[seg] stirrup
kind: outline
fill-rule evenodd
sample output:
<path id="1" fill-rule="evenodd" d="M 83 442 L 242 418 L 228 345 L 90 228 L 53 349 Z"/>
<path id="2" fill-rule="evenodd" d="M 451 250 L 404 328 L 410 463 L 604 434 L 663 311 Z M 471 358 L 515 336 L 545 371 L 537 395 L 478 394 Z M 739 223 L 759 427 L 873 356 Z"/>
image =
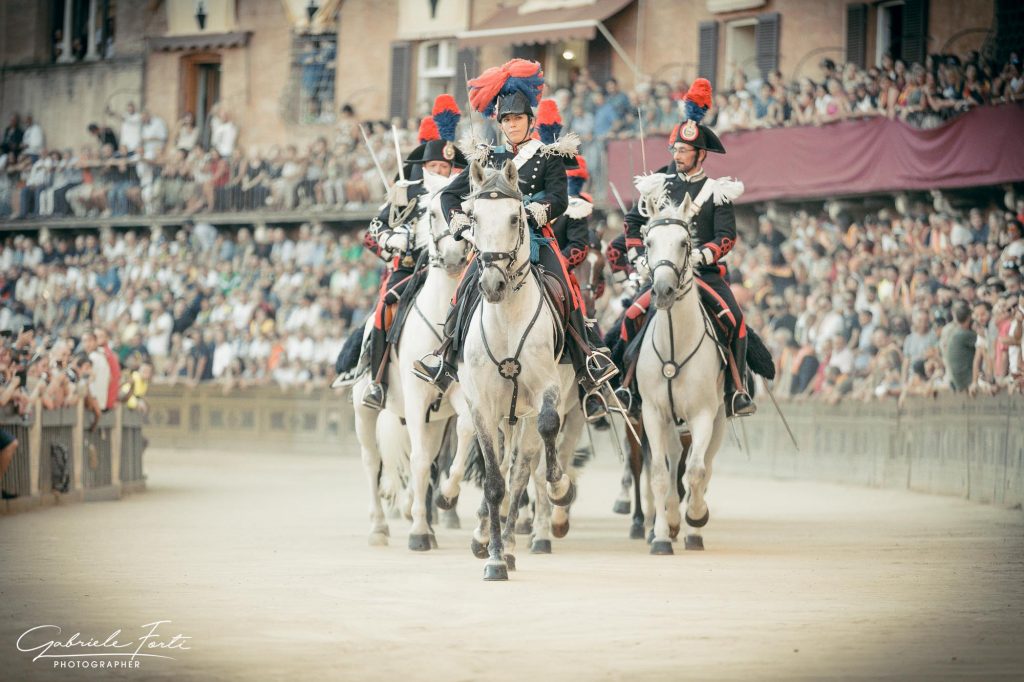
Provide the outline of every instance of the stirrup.
<path id="1" fill-rule="evenodd" d="M 443 359 L 438 355 L 432 353 L 424 356 L 413 363 L 412 372 L 416 377 L 428 383 L 434 384 L 439 380 L 444 364 Z M 429 359 L 435 359 L 438 363 L 436 367 L 432 367 L 427 361 Z"/>
<path id="2" fill-rule="evenodd" d="M 371 382 L 366 386 L 361 397 L 361 402 L 364 407 L 377 410 L 382 410 L 386 402 L 386 392 L 383 386 L 379 383 L 375 382 Z"/>
<path id="3" fill-rule="evenodd" d="M 599 386 L 605 383 L 619 373 L 618 369 L 614 364 L 609 356 L 603 352 L 595 350 L 591 354 L 587 356 L 584 366 L 590 381 L 594 386 Z M 602 367 L 597 360 L 604 360 L 606 364 Z"/>
<path id="4" fill-rule="evenodd" d="M 589 423 L 594 423 L 608 416 L 609 410 L 607 402 L 599 388 L 595 388 L 584 395 L 581 406 L 585 420 Z M 592 398 L 597 400 L 598 404 L 593 412 L 590 411 L 589 404 Z"/>
<path id="5" fill-rule="evenodd" d="M 757 410 L 756 405 L 753 400 L 747 392 L 743 390 L 737 390 L 730 398 L 728 404 L 728 416 L 733 417 L 745 417 L 754 415 Z M 737 410 L 736 401 L 741 396 L 745 397 L 749 402 L 747 406 L 741 410 Z"/>
<path id="6" fill-rule="evenodd" d="M 613 391 L 614 394 L 623 408 L 627 413 L 631 413 L 633 409 L 633 392 L 624 386 L 620 386 Z"/>

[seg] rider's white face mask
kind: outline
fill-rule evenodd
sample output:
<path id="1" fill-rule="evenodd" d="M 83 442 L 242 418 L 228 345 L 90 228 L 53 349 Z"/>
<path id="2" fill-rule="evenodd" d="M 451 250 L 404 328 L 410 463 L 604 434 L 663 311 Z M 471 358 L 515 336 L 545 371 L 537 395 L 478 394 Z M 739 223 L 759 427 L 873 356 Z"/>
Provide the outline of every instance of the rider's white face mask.
<path id="1" fill-rule="evenodd" d="M 440 175 L 423 168 L 423 176 L 424 186 L 427 191 L 433 193 L 442 189 L 447 186 L 451 178 L 446 176 Z"/>

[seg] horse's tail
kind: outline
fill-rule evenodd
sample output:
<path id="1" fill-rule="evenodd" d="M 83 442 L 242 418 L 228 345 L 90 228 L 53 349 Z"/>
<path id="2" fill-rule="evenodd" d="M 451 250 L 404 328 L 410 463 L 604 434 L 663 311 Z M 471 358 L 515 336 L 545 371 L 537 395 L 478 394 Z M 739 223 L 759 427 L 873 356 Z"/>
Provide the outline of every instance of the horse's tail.
<path id="1" fill-rule="evenodd" d="M 748 366 L 755 373 L 768 380 L 773 380 L 776 375 L 775 366 L 771 354 L 760 337 L 752 328 L 748 327 L 747 332 L 748 336 L 747 357 Z"/>
<path id="2" fill-rule="evenodd" d="M 478 442 L 474 437 L 467 455 L 464 480 L 471 481 L 479 487 L 483 488 L 486 478 L 486 472 L 484 458 Z"/>
<path id="3" fill-rule="evenodd" d="M 398 417 L 386 409 L 379 413 L 376 431 L 379 452 L 381 453 L 382 465 L 381 496 L 394 501 L 406 485 L 410 474 L 409 463 L 410 446 L 407 429 L 403 427 Z"/>
<path id="4" fill-rule="evenodd" d="M 447 422 L 441 444 L 435 461 L 438 474 L 448 475 L 457 449 L 457 436 L 456 425 L 457 417 L 452 416 Z"/>

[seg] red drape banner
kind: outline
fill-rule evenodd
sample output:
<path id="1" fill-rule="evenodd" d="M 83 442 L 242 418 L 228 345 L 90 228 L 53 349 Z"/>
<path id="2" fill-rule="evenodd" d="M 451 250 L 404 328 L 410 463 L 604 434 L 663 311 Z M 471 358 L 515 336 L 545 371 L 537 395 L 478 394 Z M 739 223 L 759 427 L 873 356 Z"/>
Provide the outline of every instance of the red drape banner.
<path id="1" fill-rule="evenodd" d="M 822 199 L 889 191 L 937 189 L 991 185 L 1024 180 L 1024 105 L 1013 104 L 978 108 L 937 129 L 921 130 L 883 118 L 844 122 L 818 127 L 783 128 L 726 133 L 721 137 L 728 154 L 709 154 L 704 167 L 712 177 L 733 176 L 743 181 L 746 189 L 738 204 L 777 199 Z M 614 140 L 607 145 L 608 177 L 628 202 L 636 198 L 631 175 L 641 173 L 639 140 Z M 651 172 L 670 162 L 666 138 L 646 139 L 646 154 Z"/>

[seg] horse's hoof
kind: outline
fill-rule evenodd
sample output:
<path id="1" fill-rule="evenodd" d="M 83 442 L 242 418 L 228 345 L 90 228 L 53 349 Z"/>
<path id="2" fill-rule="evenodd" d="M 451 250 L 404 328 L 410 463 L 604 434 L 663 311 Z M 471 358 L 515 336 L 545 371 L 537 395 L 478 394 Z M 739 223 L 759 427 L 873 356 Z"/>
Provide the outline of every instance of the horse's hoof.
<path id="1" fill-rule="evenodd" d="M 531 553 L 536 554 L 552 554 L 552 549 L 551 540 L 535 540 L 532 545 L 531 549 Z"/>
<path id="2" fill-rule="evenodd" d="M 644 527 L 642 522 L 638 523 L 633 523 L 630 528 L 630 532 L 629 535 L 630 539 L 644 539 Z"/>
<path id="3" fill-rule="evenodd" d="M 576 486 L 571 480 L 564 496 L 558 499 L 548 497 L 553 505 L 561 507 L 567 507 L 574 501 L 576 493 Z"/>
<path id="4" fill-rule="evenodd" d="M 510 554 L 504 554 L 504 560 L 506 564 L 509 571 L 516 571 L 516 561 L 514 555 Z"/>
<path id="5" fill-rule="evenodd" d="M 627 515 L 631 513 L 631 502 L 627 500 L 616 500 L 613 506 L 613 513 Z"/>
<path id="6" fill-rule="evenodd" d="M 652 527 L 648 532 L 646 538 L 646 540 L 647 544 L 651 544 L 654 540 L 654 531 Z"/>
<path id="7" fill-rule="evenodd" d="M 484 581 L 508 581 L 508 569 L 505 563 L 501 562 L 488 562 L 484 571 Z"/>
<path id="8" fill-rule="evenodd" d="M 454 498 L 448 498 L 441 493 L 439 491 L 435 497 L 435 503 L 437 507 L 444 511 L 452 510 L 456 507 L 459 497 L 457 494 Z"/>
<path id="9" fill-rule="evenodd" d="M 551 531 L 553 536 L 560 539 L 565 537 L 569 533 L 570 523 L 568 519 L 567 519 L 564 524 L 551 523 Z"/>
<path id="10" fill-rule="evenodd" d="M 703 536 L 696 535 L 686 535 L 684 541 L 686 551 L 687 550 L 693 550 L 704 551 Z"/>
<path id="11" fill-rule="evenodd" d="M 519 520 L 516 525 L 515 532 L 518 535 L 530 535 L 533 531 L 533 525 L 532 520 L 528 517 L 524 517 Z"/>
<path id="12" fill-rule="evenodd" d="M 429 533 L 429 545 L 430 549 L 438 549 L 438 544 L 435 533 Z"/>
<path id="13" fill-rule="evenodd" d="M 695 520 L 690 517 L 687 512 L 685 516 L 686 523 L 691 527 L 696 528 L 700 528 L 705 527 L 709 520 L 710 511 L 707 509 L 703 517 Z"/>
<path id="14" fill-rule="evenodd" d="M 427 551 L 432 548 L 431 537 L 429 534 L 410 534 L 408 545 L 410 550 L 417 551 Z"/>
<path id="15" fill-rule="evenodd" d="M 486 559 L 488 556 L 488 551 L 487 546 L 481 543 L 474 538 L 471 538 L 471 550 L 474 556 L 479 559 Z"/>
<path id="16" fill-rule="evenodd" d="M 369 535 L 368 542 L 369 546 L 388 546 L 388 536 L 385 532 L 379 532 L 374 532 Z"/>
<path id="17" fill-rule="evenodd" d="M 680 525 L 669 525 L 669 535 L 671 540 L 677 540 L 680 530 Z"/>
<path id="18" fill-rule="evenodd" d="M 674 554 L 671 541 L 658 540 L 651 543 L 650 555 L 670 555 Z"/>
<path id="19" fill-rule="evenodd" d="M 443 524 L 446 529 L 460 529 L 461 525 L 459 517 L 457 513 L 454 509 L 444 510 L 441 515 L 441 519 Z"/>

